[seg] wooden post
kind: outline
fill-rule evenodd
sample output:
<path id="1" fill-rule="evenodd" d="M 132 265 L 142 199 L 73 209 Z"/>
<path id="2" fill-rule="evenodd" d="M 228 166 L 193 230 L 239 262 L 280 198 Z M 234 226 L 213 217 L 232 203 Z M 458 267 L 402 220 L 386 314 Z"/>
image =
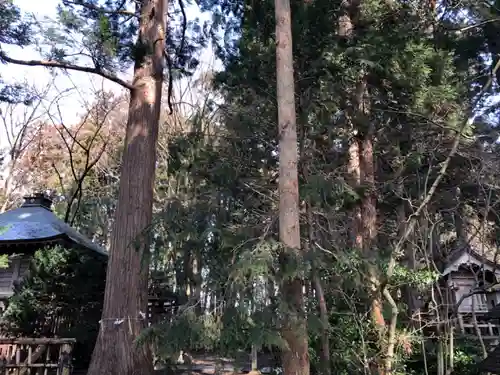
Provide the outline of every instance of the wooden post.
<path id="1" fill-rule="evenodd" d="M 28 345 L 28 356 L 26 360 L 27 363 L 29 367 L 28 368 L 28 375 L 31 375 L 31 371 L 32 357 L 32 346 L 30 345 Z"/>
<path id="2" fill-rule="evenodd" d="M 455 327 L 453 325 L 450 327 L 449 346 L 449 369 L 453 374 L 454 364 L 454 331 Z"/>
<path id="3" fill-rule="evenodd" d="M 46 355 L 46 361 L 44 362 L 49 363 L 50 361 L 50 349 L 51 349 L 50 345 L 47 346 Z M 44 370 L 44 375 L 48 375 L 48 369 L 46 366 Z"/>
<path id="4" fill-rule="evenodd" d="M 8 357 L 4 356 L 0 359 L 0 368 L 2 373 L 8 374 L 8 370 L 6 366 L 7 362 L 7 358 Z"/>
<path id="5" fill-rule="evenodd" d="M 70 375 L 71 369 L 71 359 L 72 345 L 68 343 L 63 343 L 60 347 L 58 363 L 57 375 Z"/>
<path id="6" fill-rule="evenodd" d="M 20 345 L 17 345 L 16 348 L 15 363 L 17 367 L 16 368 L 17 371 L 16 372 L 17 375 L 20 375 Z"/>
<path id="7" fill-rule="evenodd" d="M 255 345 L 253 344 L 252 343 L 251 350 L 251 362 L 252 360 L 251 367 L 251 371 L 258 371 L 258 360 L 257 349 Z"/>
<path id="8" fill-rule="evenodd" d="M 444 375 L 444 357 L 445 353 L 444 352 L 442 338 L 440 338 L 442 337 L 438 338 L 437 353 L 437 375 Z"/>
<path id="9" fill-rule="evenodd" d="M 458 319 L 460 330 L 463 335 L 464 332 L 464 325 L 463 318 L 462 314 L 459 313 L 458 315 Z"/>

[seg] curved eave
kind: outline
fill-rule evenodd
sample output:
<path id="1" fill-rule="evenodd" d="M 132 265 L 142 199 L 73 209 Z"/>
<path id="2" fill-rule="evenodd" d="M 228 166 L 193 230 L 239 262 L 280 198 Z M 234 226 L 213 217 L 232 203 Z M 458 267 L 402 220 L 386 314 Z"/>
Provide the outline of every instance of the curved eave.
<path id="1" fill-rule="evenodd" d="M 5 227 L 2 234 L 0 231 L 0 244 L 6 244 L 9 246 L 26 244 L 32 246 L 36 244 L 45 245 L 60 241 L 72 247 L 76 247 L 86 251 L 94 252 L 102 256 L 109 256 L 106 250 L 83 235 L 75 229 L 57 217 L 51 210 L 39 205 L 31 205 L 14 209 L 0 214 L 0 228 Z"/>
<path id="2" fill-rule="evenodd" d="M 96 253 L 101 256 L 108 258 L 108 252 L 103 249 L 99 246 L 91 242 L 87 245 L 88 244 L 83 244 L 74 239 L 70 236 L 67 234 L 62 234 L 60 237 L 64 239 L 65 241 L 69 242 L 74 245 L 73 246 L 85 251 L 90 252 Z"/>
<path id="3" fill-rule="evenodd" d="M 44 246 L 59 243 L 64 239 L 64 235 L 57 235 L 41 239 L 37 238 L 38 239 L 27 239 L 5 240 L 0 240 L 0 248 L 13 247 L 33 247 L 36 245 Z"/>
<path id="4" fill-rule="evenodd" d="M 99 256 L 108 257 L 108 253 L 96 245 L 91 247 L 89 247 L 76 241 L 66 234 L 62 232 L 61 234 L 54 236 L 44 238 L 30 239 L 2 240 L 0 242 L 0 249 L 4 248 L 27 247 L 33 248 L 36 247 L 42 247 L 59 244 L 66 244 L 74 248 L 93 253 L 97 253 Z"/>
<path id="5" fill-rule="evenodd" d="M 476 251 L 472 249 L 464 249 L 454 257 L 453 261 L 448 264 L 440 275 L 445 276 L 452 272 L 456 272 L 462 266 L 473 264 L 480 266 L 484 266 L 488 268 L 490 272 L 499 273 L 500 271 L 500 265 L 483 256 Z"/>

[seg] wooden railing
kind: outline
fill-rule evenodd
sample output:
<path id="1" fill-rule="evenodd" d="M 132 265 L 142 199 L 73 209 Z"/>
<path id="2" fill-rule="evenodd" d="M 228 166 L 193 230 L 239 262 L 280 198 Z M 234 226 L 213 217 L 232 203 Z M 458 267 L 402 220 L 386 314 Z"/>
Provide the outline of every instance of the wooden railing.
<path id="1" fill-rule="evenodd" d="M 71 371 L 71 353 L 76 340 L 71 338 L 0 338 L 0 375 L 70 375 Z"/>
<path id="2" fill-rule="evenodd" d="M 477 328 L 481 334 L 484 339 L 500 339 L 500 326 L 488 323 L 478 323 Z M 466 323 L 462 325 L 462 332 L 466 334 L 471 335 L 477 336 L 476 326 L 472 323 Z"/>

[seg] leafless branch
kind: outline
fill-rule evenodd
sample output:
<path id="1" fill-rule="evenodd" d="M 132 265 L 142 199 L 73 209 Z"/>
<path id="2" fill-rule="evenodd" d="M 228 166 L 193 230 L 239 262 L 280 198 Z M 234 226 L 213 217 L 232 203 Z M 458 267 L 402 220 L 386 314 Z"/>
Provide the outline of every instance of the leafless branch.
<path id="1" fill-rule="evenodd" d="M 81 6 L 85 8 L 107 14 L 114 14 L 119 15 L 132 16 L 137 17 L 138 15 L 134 12 L 123 9 L 126 2 L 124 1 L 115 9 L 109 9 L 99 6 L 90 3 L 82 0 L 64 0 L 64 3 L 68 4 Z"/>
<path id="2" fill-rule="evenodd" d="M 19 65 L 28 66 L 40 66 L 50 68 L 56 68 L 90 73 L 98 75 L 118 84 L 127 89 L 132 90 L 134 89 L 134 86 L 128 82 L 120 78 L 116 75 L 110 72 L 103 71 L 103 70 L 96 67 L 92 67 L 82 66 L 50 60 L 24 60 L 13 58 L 9 56 L 4 52 L 0 50 L 0 59 L 8 63 Z"/>
<path id="3" fill-rule="evenodd" d="M 101 135 L 101 131 L 106 122 L 108 116 L 111 112 L 118 104 L 118 102 L 111 103 L 111 107 L 106 103 L 102 103 L 103 100 L 107 102 L 105 95 L 97 94 L 97 103 L 93 103 L 87 110 L 77 126 L 67 126 L 62 119 L 62 112 L 59 103 L 56 104 L 58 115 L 58 120 L 48 111 L 48 116 L 59 135 L 67 151 L 69 160 L 69 167 L 73 180 L 74 187 L 69 194 L 67 204 L 64 220 L 71 225 L 74 223 L 80 206 L 83 194 L 84 182 L 90 172 L 100 160 L 107 147 L 107 141 L 101 138 L 103 142 L 95 156 L 91 155 L 93 147 L 97 140 Z M 79 139 L 79 135 L 83 128 L 88 125 L 89 121 L 96 123 L 97 125 L 87 142 L 83 142 Z M 75 159 L 76 147 L 84 154 L 84 164 L 82 168 L 77 168 Z M 62 177 L 53 164 L 60 181 L 61 186 L 63 186 Z M 101 117 L 101 109 L 104 109 L 104 113 Z"/>
<path id="4" fill-rule="evenodd" d="M 408 218 L 404 232 L 397 243 L 393 250 L 388 269 L 387 274 L 388 279 L 392 276 L 396 262 L 395 256 L 400 253 L 405 243 L 414 229 L 418 218 L 422 213 L 434 195 L 441 181 L 446 174 L 449 164 L 456 153 L 460 142 L 461 136 L 465 129 L 471 126 L 476 118 L 474 112 L 476 109 L 477 105 L 491 86 L 496 73 L 500 67 L 500 60 L 499 60 L 492 71 L 488 80 L 480 92 L 476 100 L 471 107 L 469 116 L 463 123 L 455 136 L 450 150 L 447 157 L 442 164 L 436 178 L 415 212 Z"/>

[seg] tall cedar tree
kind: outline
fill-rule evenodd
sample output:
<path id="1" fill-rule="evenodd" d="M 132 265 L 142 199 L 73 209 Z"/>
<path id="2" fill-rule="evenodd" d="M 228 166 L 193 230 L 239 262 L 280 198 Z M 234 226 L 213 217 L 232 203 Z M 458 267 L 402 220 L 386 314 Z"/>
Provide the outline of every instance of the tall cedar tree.
<path id="1" fill-rule="evenodd" d="M 103 312 L 98 339 L 93 354 L 88 374 L 130 375 L 149 374 L 153 372 L 151 355 L 148 347 L 136 347 L 135 340 L 145 323 L 142 317 L 147 308 L 148 263 L 146 259 L 149 249 L 146 233 L 152 221 L 153 188 L 155 173 L 156 149 L 164 72 L 167 2 L 163 0 L 141 0 L 137 4 L 135 13 L 126 9 L 122 0 L 118 6 L 109 1 L 102 7 L 94 2 L 70 2 L 59 8 L 61 22 L 69 33 L 78 29 L 81 33 L 91 23 L 99 32 L 91 31 L 83 38 L 89 48 L 94 47 L 92 55 L 93 66 L 76 65 L 70 60 L 64 58 L 62 49 L 52 50 L 52 54 L 47 59 L 26 61 L 10 57 L 4 49 L 0 49 L 0 59 L 5 63 L 67 69 L 92 73 L 100 75 L 130 89 L 130 101 L 115 222 L 111 240 Z M 126 82 L 113 73 L 110 51 L 114 51 L 115 57 L 126 51 L 133 55 L 134 71 L 132 83 Z M 137 20 L 137 40 L 134 46 L 125 39 L 119 40 L 118 17 L 123 16 Z M 76 3 L 83 8 L 79 15 L 71 5 Z M 64 42 L 62 33 L 58 42 Z"/>
<path id="2" fill-rule="evenodd" d="M 135 62 L 134 72 L 122 165 L 115 225 L 111 238 L 111 245 L 101 327 L 89 369 L 88 374 L 149 374 L 153 372 L 151 355 L 146 345 L 137 351 L 134 341 L 144 326 L 141 315 L 147 308 L 148 263 L 144 264 L 142 259 L 148 256 L 149 249 L 147 237 L 144 233 L 152 223 L 152 212 L 157 140 L 163 78 L 164 45 L 160 41 L 165 40 L 166 11 L 164 0 L 144 0 L 141 5 L 140 21 L 138 42 L 146 47 L 146 54 Z M 117 326 L 115 322 L 116 318 L 123 320 L 122 324 Z"/>
<path id="3" fill-rule="evenodd" d="M 297 137 L 294 79 L 290 0 L 275 0 L 276 31 L 276 56 L 277 90 L 279 153 L 279 236 L 285 248 L 285 253 L 282 261 L 286 262 L 288 256 L 295 256 L 294 252 L 300 252 L 301 243 L 300 238 Z M 308 337 L 302 288 L 303 282 L 296 277 L 292 280 L 283 283 L 283 298 L 289 305 L 288 311 L 286 311 L 282 334 L 288 345 L 287 349 L 283 351 L 282 360 L 285 375 L 309 375 Z"/>

